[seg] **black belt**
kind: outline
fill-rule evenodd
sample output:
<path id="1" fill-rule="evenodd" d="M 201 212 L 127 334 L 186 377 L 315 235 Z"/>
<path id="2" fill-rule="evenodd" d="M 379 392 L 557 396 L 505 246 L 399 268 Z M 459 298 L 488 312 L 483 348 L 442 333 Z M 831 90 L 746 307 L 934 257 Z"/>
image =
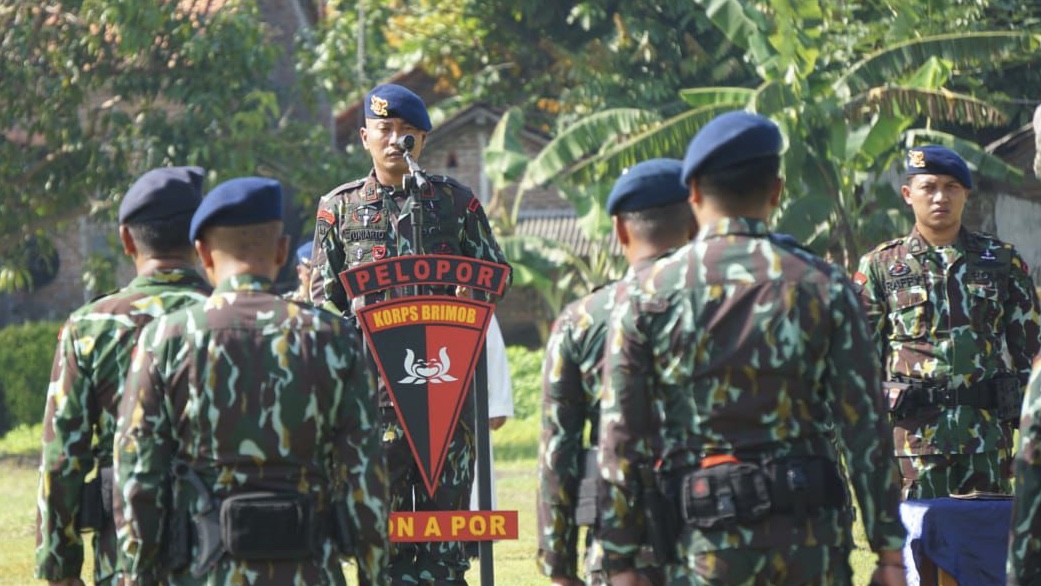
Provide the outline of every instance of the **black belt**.
<path id="1" fill-rule="evenodd" d="M 1017 376 L 1000 376 L 975 383 L 967 387 L 950 387 L 931 382 L 926 379 L 909 379 L 900 382 L 907 382 L 911 385 L 909 390 L 914 397 L 913 402 L 920 404 L 951 407 L 960 406 L 967 406 L 979 409 L 993 409 L 999 406 L 999 393 L 1006 392 L 1020 392 Z"/>

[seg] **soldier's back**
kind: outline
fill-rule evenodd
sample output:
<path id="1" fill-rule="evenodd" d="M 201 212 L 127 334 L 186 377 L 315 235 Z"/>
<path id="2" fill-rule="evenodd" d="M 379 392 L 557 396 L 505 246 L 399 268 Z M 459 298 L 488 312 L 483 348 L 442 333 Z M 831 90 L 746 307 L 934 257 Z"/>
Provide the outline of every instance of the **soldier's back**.
<path id="1" fill-rule="evenodd" d="M 321 516 L 328 519 L 334 484 L 350 477 L 349 468 L 360 468 L 366 460 L 380 457 L 352 434 L 372 434 L 370 429 L 344 429 L 366 413 L 372 418 L 375 411 L 370 398 L 372 382 L 360 359 L 357 336 L 341 317 L 281 298 L 268 291 L 257 290 L 250 278 L 234 278 L 231 290 L 220 289 L 207 302 L 171 316 L 155 329 L 158 337 L 150 347 L 156 353 L 161 378 L 167 382 L 166 398 L 181 421 L 173 430 L 180 457 L 192 467 L 215 499 L 263 490 L 308 496 Z M 252 562 L 222 558 L 206 581 L 195 581 L 185 571 L 173 577 L 173 584 L 232 584 L 232 576 L 258 572 L 251 584 L 343 584 L 342 571 L 328 533 L 330 526 L 318 524 L 318 543 L 324 542 L 316 559 L 283 561 L 262 560 Z M 363 482 L 348 488 L 374 500 L 379 492 Z"/>
<path id="2" fill-rule="evenodd" d="M 829 354 L 835 343 L 850 336 L 835 313 L 857 307 L 851 288 L 838 268 L 809 253 L 771 241 L 764 222 L 732 218 L 708 227 L 708 233 L 656 266 L 649 280 L 643 283 L 640 301 L 646 332 L 661 332 L 652 338 L 657 368 L 664 390 L 665 438 L 682 438 L 682 445 L 665 445 L 666 467 L 674 469 L 696 466 L 707 456 L 723 454 L 758 463 L 789 457 L 818 457 L 834 463 L 838 458 L 831 438 L 830 402 L 837 400 L 822 381 L 835 365 Z M 811 524 L 787 514 L 769 517 L 754 531 L 719 529 L 693 532 L 694 552 L 744 546 L 771 547 L 802 542 L 838 546 L 849 544 L 848 528 L 838 508 L 821 510 Z M 849 304 L 845 309 L 834 306 L 841 297 Z"/>

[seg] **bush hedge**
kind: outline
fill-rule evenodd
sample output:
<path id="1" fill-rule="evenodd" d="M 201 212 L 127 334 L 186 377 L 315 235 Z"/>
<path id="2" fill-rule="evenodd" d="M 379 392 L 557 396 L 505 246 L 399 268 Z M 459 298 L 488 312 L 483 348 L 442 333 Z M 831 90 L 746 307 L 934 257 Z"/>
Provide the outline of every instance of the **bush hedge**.
<path id="1" fill-rule="evenodd" d="M 21 424 L 38 424 L 43 416 L 52 363 L 61 322 L 32 322 L 0 329 L 0 435 Z"/>
<path id="2" fill-rule="evenodd" d="M 515 418 L 521 421 L 530 417 L 538 417 L 541 399 L 541 377 L 544 349 L 530 350 L 521 346 L 509 346 L 507 350 L 507 357 L 510 367 L 514 398 Z"/>

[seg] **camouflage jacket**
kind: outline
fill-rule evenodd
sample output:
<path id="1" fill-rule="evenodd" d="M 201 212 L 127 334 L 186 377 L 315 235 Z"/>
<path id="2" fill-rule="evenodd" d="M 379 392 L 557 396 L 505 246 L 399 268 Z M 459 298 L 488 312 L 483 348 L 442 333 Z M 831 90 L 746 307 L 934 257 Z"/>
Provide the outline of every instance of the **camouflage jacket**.
<path id="1" fill-rule="evenodd" d="M 962 229 L 955 244 L 944 247 L 930 247 L 915 229 L 906 237 L 884 243 L 862 258 L 855 279 L 873 333 L 876 349 L 889 379 L 896 375 L 938 381 L 950 388 L 962 388 L 1004 374 L 1016 375 L 1024 385 L 1029 375 L 1031 359 L 1041 350 L 1041 329 L 1037 296 L 1025 265 L 1012 246 L 988 236 Z M 894 435 L 896 455 L 978 453 L 1010 448 L 1012 431 L 987 410 L 961 405 L 951 407 L 936 405 L 896 424 Z"/>
<path id="2" fill-rule="evenodd" d="M 338 274 L 352 267 L 394 256 L 413 254 L 415 250 L 412 240 L 412 223 L 409 211 L 400 209 L 406 200 L 403 192 L 379 185 L 373 172 L 366 178 L 341 185 L 322 197 L 318 205 L 311 277 L 312 302 L 317 306 L 342 314 L 350 315 L 351 306 Z M 508 263 L 493 234 L 481 203 L 468 188 L 448 176 L 430 176 L 433 189 L 431 196 L 422 198 L 423 220 L 422 226 L 423 254 L 459 255 L 504 264 Z"/>
<path id="3" fill-rule="evenodd" d="M 538 472 L 539 484 L 537 503 L 539 550 L 538 557 L 543 575 L 578 577 L 577 528 L 574 520 L 579 482 L 583 475 L 583 454 L 588 446 L 596 446 L 598 441 L 601 382 L 604 362 L 604 348 L 610 315 L 617 304 L 622 303 L 629 285 L 653 265 L 654 259 L 636 264 L 636 268 L 629 270 L 622 281 L 609 284 L 568 305 L 554 322 L 546 348 L 542 377 L 542 426 Z M 582 441 L 587 422 L 591 433 L 587 443 Z"/>
<path id="4" fill-rule="evenodd" d="M 638 469 L 655 463 L 656 442 L 661 441 L 661 471 L 674 478 L 709 455 L 730 454 L 752 462 L 783 456 L 818 455 L 837 460 L 832 432 L 837 433 L 859 502 L 865 531 L 872 549 L 901 549 L 906 534 L 899 518 L 899 487 L 893 482 L 896 472 L 880 388 L 878 363 L 862 359 L 870 350 L 870 336 L 851 284 L 840 269 L 802 250 L 771 241 L 765 222 L 751 219 L 726 219 L 703 227 L 694 242 L 656 264 L 632 294 L 630 304 L 614 311 L 607 339 L 605 381 L 601 403 L 600 446 L 601 468 L 600 533 L 605 555 L 604 569 L 612 573 L 631 567 L 644 528 Z M 680 536 L 679 548 L 683 556 L 721 549 L 787 547 L 800 544 L 851 546 L 850 523 L 844 512 L 824 509 L 814 516 L 774 515 L 755 525 L 701 531 L 689 525 Z"/>
<path id="5" fill-rule="evenodd" d="M 122 556 L 129 577 L 147 584 L 161 576 L 161 542 L 171 503 L 176 514 L 194 513 L 199 505 L 190 483 L 172 481 L 171 466 L 175 459 L 189 463 L 216 499 L 243 492 L 280 491 L 310 495 L 319 515 L 328 517 L 332 498 L 344 499 L 351 520 L 360 580 L 373 584 L 388 561 L 388 479 L 378 430 L 379 420 L 372 396 L 374 381 L 361 359 L 357 334 L 340 316 L 277 298 L 268 279 L 242 275 L 223 281 L 206 302 L 156 320 L 144 331 L 133 361 L 120 411 L 115 454 L 116 485 L 115 510 Z M 249 584 L 345 584 L 332 540 L 325 539 L 319 559 L 251 562 L 222 558 L 207 578 L 195 579 L 186 571 L 170 576 L 170 584 L 232 585 L 249 576 Z"/>
<path id="6" fill-rule="evenodd" d="M 599 416 L 600 375 L 603 363 L 603 349 L 608 320 L 614 300 L 614 285 L 608 285 L 568 305 L 554 323 L 548 340 L 542 373 L 542 426 L 538 472 L 539 486 L 537 505 L 540 567 L 546 576 L 577 576 L 577 545 L 578 529 L 574 520 L 578 488 L 583 472 L 583 453 L 587 445 L 594 445 Z M 589 443 L 582 442 L 587 420 L 591 427 Z"/>
<path id="7" fill-rule="evenodd" d="M 1015 482 L 1014 492 L 1016 496 L 1013 505 L 1007 574 L 1009 586 L 1025 586 L 1038 583 L 1041 578 L 1041 542 L 1038 538 L 1041 533 L 1041 448 L 1041 354 L 1035 358 L 1032 373 L 1027 387 L 1020 427 L 1019 444 L 1014 464 Z"/>
<path id="8" fill-rule="evenodd" d="M 133 348 L 141 329 L 154 318 L 182 307 L 205 300 L 211 288 L 202 277 L 191 269 L 174 269 L 138 276 L 124 288 L 94 300 L 72 313 L 61 330 L 58 347 L 55 354 L 43 421 L 43 445 L 38 505 L 36 577 L 51 580 L 79 576 L 83 560 L 83 544 L 75 524 L 85 477 L 97 464 L 102 467 L 111 466 L 117 411 Z M 115 559 L 101 559 L 95 555 L 95 576 L 115 572 Z"/>

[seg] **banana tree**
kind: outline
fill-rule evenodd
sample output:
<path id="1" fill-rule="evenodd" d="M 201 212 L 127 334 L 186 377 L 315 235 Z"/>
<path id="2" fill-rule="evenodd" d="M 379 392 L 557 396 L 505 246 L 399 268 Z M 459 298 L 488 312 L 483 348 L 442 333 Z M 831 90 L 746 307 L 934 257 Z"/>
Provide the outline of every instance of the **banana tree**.
<path id="1" fill-rule="evenodd" d="M 584 118 L 565 129 L 532 157 L 526 153 L 519 137 L 524 125 L 522 112 L 516 107 L 505 112 L 491 135 L 484 157 L 487 172 L 492 181 L 494 194 L 489 210 L 500 235 L 500 243 L 514 268 L 514 286 L 531 287 L 537 291 L 546 304 L 546 319 L 539 322 L 540 332 L 546 337 L 548 324 L 568 302 L 591 291 L 595 287 L 619 276 L 624 271 L 624 259 L 612 254 L 608 246 L 593 246 L 586 255 L 576 254 L 567 243 L 548 238 L 517 234 L 517 226 L 522 213 L 524 193 L 535 187 L 553 186 L 574 208 L 577 222 L 585 237 L 592 242 L 608 242 L 612 225 L 605 209 L 606 198 L 613 181 L 570 181 L 566 179 L 569 170 L 603 154 L 613 143 L 644 132 L 650 125 L 660 123 L 659 114 L 639 109 L 612 109 Z"/>

